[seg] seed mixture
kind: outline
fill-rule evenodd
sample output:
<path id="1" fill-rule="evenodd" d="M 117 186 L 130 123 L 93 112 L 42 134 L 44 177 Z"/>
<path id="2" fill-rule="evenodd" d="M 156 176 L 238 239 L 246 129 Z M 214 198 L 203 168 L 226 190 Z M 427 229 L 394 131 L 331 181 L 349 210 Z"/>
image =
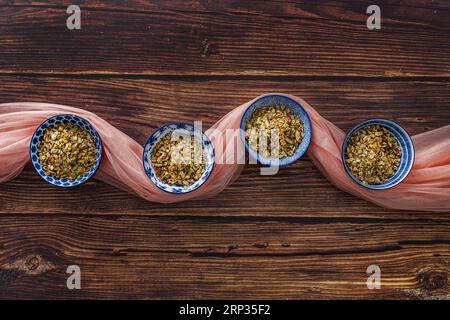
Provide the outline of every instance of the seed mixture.
<path id="1" fill-rule="evenodd" d="M 304 127 L 302 122 L 291 109 L 283 106 L 268 106 L 256 110 L 253 114 L 251 119 L 246 123 L 245 132 L 245 136 L 250 148 L 258 152 L 265 157 L 274 157 L 281 158 L 294 155 L 295 151 L 302 140 L 304 136 Z"/>
<path id="2" fill-rule="evenodd" d="M 199 180 L 205 171 L 205 165 L 203 155 L 203 146 L 193 136 L 187 135 L 167 135 L 156 144 L 152 154 L 151 161 L 156 173 L 160 180 L 167 184 L 184 186 L 189 185 Z"/>
<path id="3" fill-rule="evenodd" d="M 355 132 L 350 139 L 346 149 L 346 163 L 353 175 L 366 184 L 379 184 L 384 182 L 393 176 L 397 170 L 400 163 L 402 152 L 398 142 L 394 136 L 385 128 L 379 125 L 368 125 Z"/>
<path id="4" fill-rule="evenodd" d="M 79 178 L 86 174 L 92 167 L 95 163 L 97 156 L 97 148 L 94 140 L 87 130 L 72 124 L 66 123 L 62 123 L 48 127 L 44 133 L 43 139 L 38 146 L 38 154 L 40 162 L 46 175 L 64 179 L 74 180 Z"/>

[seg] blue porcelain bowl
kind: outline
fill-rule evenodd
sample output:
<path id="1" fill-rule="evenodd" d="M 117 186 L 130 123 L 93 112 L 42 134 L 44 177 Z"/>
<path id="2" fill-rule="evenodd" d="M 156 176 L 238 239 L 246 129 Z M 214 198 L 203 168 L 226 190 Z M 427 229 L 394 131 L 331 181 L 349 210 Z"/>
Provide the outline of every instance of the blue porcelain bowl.
<path id="1" fill-rule="evenodd" d="M 32 164 L 37 172 L 44 180 L 53 185 L 60 187 L 72 187 L 80 185 L 89 180 L 95 173 L 99 167 L 102 156 L 102 143 L 99 134 L 89 122 L 81 117 L 71 114 L 62 114 L 50 118 L 43 122 L 36 130 L 31 140 L 30 147 L 30 157 Z M 43 140 L 44 133 L 47 128 L 60 123 L 70 123 L 79 127 L 83 128 L 88 131 L 93 138 L 95 142 L 97 150 L 97 157 L 95 162 L 91 169 L 86 174 L 79 178 L 74 180 L 68 179 L 64 179 L 53 176 L 46 175 L 39 160 L 38 149 L 39 143 Z"/>
<path id="2" fill-rule="evenodd" d="M 356 126 L 346 135 L 342 148 L 342 161 L 345 169 L 349 176 L 358 184 L 369 189 L 378 190 L 389 189 L 401 183 L 408 175 L 413 167 L 415 154 L 413 142 L 407 132 L 400 126 L 396 123 L 392 121 L 384 119 L 370 119 L 360 123 Z M 353 175 L 346 163 L 346 149 L 350 139 L 353 134 L 360 129 L 369 125 L 379 125 L 387 129 L 397 140 L 402 151 L 402 154 L 399 167 L 395 174 L 391 178 L 384 182 L 379 184 L 366 184 L 354 176 Z"/>
<path id="3" fill-rule="evenodd" d="M 254 101 L 245 111 L 241 120 L 240 131 L 241 139 L 245 146 L 246 150 L 250 156 L 258 161 L 262 164 L 268 166 L 286 166 L 291 164 L 296 161 L 305 154 L 311 142 L 312 136 L 312 127 L 310 119 L 305 109 L 296 101 L 286 96 L 278 94 L 274 94 L 272 95 L 264 96 Z M 247 123 L 252 117 L 254 112 L 257 110 L 269 106 L 281 106 L 286 107 L 293 111 L 296 116 L 300 119 L 304 127 L 304 135 L 303 139 L 292 156 L 280 158 L 272 157 L 265 157 L 249 147 L 248 143 L 245 138 L 245 127 Z"/>
<path id="4" fill-rule="evenodd" d="M 190 124 L 184 123 L 172 123 L 161 127 L 154 132 L 147 140 L 144 146 L 143 157 L 143 164 L 145 172 L 152 182 L 160 189 L 169 193 L 180 194 L 191 192 L 203 185 L 208 179 L 213 169 L 215 160 L 214 148 L 210 140 L 202 131 Z M 154 148 L 158 142 L 166 136 L 173 134 L 194 136 L 197 141 L 201 142 L 205 164 L 205 171 L 200 179 L 189 185 L 174 185 L 168 184 L 160 180 L 156 173 L 151 160 Z"/>

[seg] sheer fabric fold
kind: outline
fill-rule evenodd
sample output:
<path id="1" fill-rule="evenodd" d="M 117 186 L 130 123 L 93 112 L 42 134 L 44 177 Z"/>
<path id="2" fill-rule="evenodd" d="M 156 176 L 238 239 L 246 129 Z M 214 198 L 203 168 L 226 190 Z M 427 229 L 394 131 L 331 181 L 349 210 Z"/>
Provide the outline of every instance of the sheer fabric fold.
<path id="1" fill-rule="evenodd" d="M 143 147 L 127 135 L 96 115 L 85 110 L 61 105 L 29 102 L 0 104 L 0 183 L 8 181 L 18 176 L 29 160 L 29 148 L 30 140 L 37 126 L 48 118 L 60 114 L 71 113 L 85 118 L 95 127 L 101 136 L 104 149 L 103 159 L 95 178 L 135 194 L 149 201 L 163 203 L 169 203 L 211 197 L 219 193 L 238 178 L 244 165 L 242 160 L 237 162 L 236 155 L 244 155 L 244 149 L 239 137 L 239 128 L 242 115 L 252 100 L 236 108 L 223 117 L 211 128 L 206 131 L 214 146 L 217 160 L 212 173 L 207 182 L 198 189 L 190 193 L 180 195 L 170 194 L 159 189 L 149 180 L 143 168 L 142 161 Z M 358 185 L 350 179 L 344 169 L 341 159 L 341 148 L 345 134 L 342 130 L 324 118 L 305 101 L 295 96 L 286 95 L 296 100 L 308 111 L 313 127 L 313 138 L 307 155 L 327 179 L 338 188 L 383 207 L 406 210 L 450 211 L 450 125 L 414 136 L 413 140 L 416 153 L 415 164 L 409 176 L 400 185 L 388 190 L 370 190 Z M 235 140 L 234 147 L 230 147 L 232 138 Z M 235 136 L 229 136 L 235 128 Z"/>

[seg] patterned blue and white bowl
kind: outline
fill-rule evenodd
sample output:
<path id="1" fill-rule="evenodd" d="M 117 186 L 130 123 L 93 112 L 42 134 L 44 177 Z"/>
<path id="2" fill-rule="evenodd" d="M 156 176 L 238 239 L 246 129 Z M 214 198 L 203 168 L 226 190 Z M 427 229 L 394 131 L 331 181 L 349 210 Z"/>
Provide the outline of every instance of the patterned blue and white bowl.
<path id="1" fill-rule="evenodd" d="M 214 148 L 210 140 L 202 131 L 190 124 L 186 123 L 172 123 L 161 127 L 154 132 L 147 140 L 144 146 L 143 157 L 143 164 L 145 172 L 152 182 L 160 189 L 169 193 L 180 194 L 191 192 L 203 185 L 208 179 L 213 169 L 215 161 Z M 167 135 L 174 133 L 178 134 L 193 136 L 197 141 L 201 142 L 205 164 L 205 170 L 200 179 L 189 185 L 174 185 L 168 184 L 160 180 L 156 173 L 151 160 L 154 148 L 159 141 Z"/>
<path id="2" fill-rule="evenodd" d="M 413 167 L 415 154 L 413 142 L 407 132 L 398 124 L 392 121 L 384 119 L 369 119 L 360 123 L 352 129 L 345 137 L 342 148 L 342 161 L 345 169 L 349 176 L 358 184 L 369 189 L 378 190 L 382 190 L 391 188 L 402 182 L 408 175 Z M 391 178 L 384 182 L 379 184 L 368 184 L 363 182 L 354 176 L 353 175 L 346 163 L 346 149 L 351 136 L 360 129 L 369 125 L 379 125 L 387 129 L 397 140 L 402 151 L 402 154 L 399 167 L 395 174 Z"/>
<path id="3" fill-rule="evenodd" d="M 89 122 L 81 117 L 71 114 L 62 114 L 50 118 L 43 122 L 36 130 L 31 140 L 30 147 L 30 157 L 32 164 L 37 172 L 43 179 L 49 183 L 59 187 L 65 187 L 65 188 L 77 186 L 82 184 L 89 180 L 95 173 L 99 167 L 102 156 L 102 143 L 99 134 Z M 47 176 L 45 173 L 39 160 L 38 151 L 38 147 L 43 138 L 45 130 L 49 127 L 61 123 L 70 123 L 79 127 L 83 128 L 88 131 L 93 138 L 95 142 L 97 150 L 97 157 L 95 162 L 91 169 L 86 174 L 79 178 L 74 180 L 68 179 L 64 179 L 53 176 Z"/>
<path id="4" fill-rule="evenodd" d="M 249 155 L 264 165 L 271 166 L 286 166 L 291 164 L 296 161 L 305 154 L 311 142 L 312 136 L 312 125 L 307 111 L 296 101 L 286 96 L 278 94 L 273 94 L 262 97 L 253 102 L 245 111 L 241 120 L 240 131 L 241 139 L 245 146 L 245 148 Z M 304 136 L 301 142 L 292 156 L 280 158 L 272 157 L 264 157 L 256 151 L 250 148 L 245 138 L 245 128 L 246 124 L 252 117 L 253 113 L 257 110 L 269 106 L 283 106 L 288 108 L 293 111 L 296 116 L 300 119 L 304 127 Z"/>

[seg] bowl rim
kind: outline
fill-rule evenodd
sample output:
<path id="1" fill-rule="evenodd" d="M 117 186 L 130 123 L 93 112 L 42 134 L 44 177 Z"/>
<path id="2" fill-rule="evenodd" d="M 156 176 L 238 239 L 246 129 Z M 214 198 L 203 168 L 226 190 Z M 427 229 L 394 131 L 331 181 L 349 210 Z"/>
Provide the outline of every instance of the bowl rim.
<path id="1" fill-rule="evenodd" d="M 349 177 L 355 182 L 359 185 L 367 189 L 372 190 L 387 190 L 392 188 L 398 185 L 406 179 L 409 175 L 414 165 L 415 161 L 415 148 L 414 143 L 407 131 L 399 124 L 392 120 L 381 118 L 371 118 L 364 120 L 353 127 L 346 135 L 343 141 L 341 148 L 341 161 L 344 168 Z M 346 157 L 345 153 L 345 149 L 350 139 L 354 132 L 368 125 L 377 124 L 383 126 L 384 123 L 387 123 L 393 126 L 400 131 L 400 133 L 404 136 L 406 141 L 411 147 L 411 157 L 412 161 L 408 165 L 407 169 L 404 175 L 393 184 L 392 185 L 382 186 L 383 182 L 382 184 L 364 184 L 351 173 L 350 170 L 345 162 Z M 395 175 L 388 179 L 392 179 Z M 394 136 L 397 141 L 398 143 L 398 139 Z M 373 187 L 375 186 L 380 186 L 382 187 Z M 377 123 L 371 123 L 373 122 L 379 122 Z"/>
<path id="2" fill-rule="evenodd" d="M 211 141 L 209 137 L 201 130 L 196 127 L 190 123 L 182 122 L 171 122 L 159 127 L 151 133 L 144 143 L 143 147 L 142 160 L 143 168 L 144 172 L 150 181 L 159 189 L 169 194 L 180 195 L 187 194 L 199 189 L 201 187 L 208 181 L 215 167 L 215 151 L 214 146 Z M 196 131 L 202 134 L 202 138 L 209 142 L 211 145 L 212 152 L 211 156 L 212 164 L 211 168 L 207 173 L 206 171 L 205 179 L 199 186 L 194 189 L 177 193 L 162 189 L 158 184 L 154 182 L 147 172 L 145 168 L 146 156 L 145 148 L 148 143 L 153 136 L 158 132 L 172 125 L 178 126 L 182 125 L 191 127 L 195 133 L 195 129 Z M 155 172 L 155 176 L 159 182 L 160 180 L 157 176 Z M 150 164 L 151 161 L 149 161 L 149 168 L 153 168 Z M 183 186 L 179 186 L 179 188 L 183 188 Z"/>
<path id="3" fill-rule="evenodd" d="M 285 167 L 291 165 L 297 161 L 306 154 L 309 148 L 312 141 L 313 133 L 313 128 L 311 120 L 309 115 L 305 108 L 299 102 L 292 98 L 286 95 L 280 94 L 268 94 L 270 95 L 265 95 L 254 100 L 245 110 L 242 115 L 240 123 L 240 128 L 241 130 L 240 135 L 246 151 L 249 155 L 256 159 L 259 163 L 265 166 L 274 167 Z M 271 162 L 266 163 L 262 162 L 258 152 L 250 149 L 247 142 L 245 138 L 245 130 L 244 117 L 250 108 L 257 102 L 268 97 L 281 97 L 289 100 L 296 104 L 302 112 L 306 115 L 307 125 L 310 129 L 310 135 L 305 148 L 304 152 L 300 153 L 297 157 L 289 162 L 284 163 L 276 165 L 271 165 Z M 252 156 L 256 153 L 256 157 Z M 282 158 L 278 159 L 281 161 Z"/>
<path id="4" fill-rule="evenodd" d="M 50 184 L 56 187 L 65 188 L 74 188 L 82 185 L 89 181 L 95 174 L 99 168 L 101 164 L 103 156 L 103 145 L 102 140 L 100 135 L 93 125 L 89 121 L 84 118 L 80 116 L 75 114 L 66 113 L 64 114 L 60 114 L 49 117 L 37 126 L 31 138 L 29 148 L 29 154 L 30 160 L 36 172 L 41 179 Z M 66 116 L 70 116 L 74 117 L 79 118 L 87 122 L 88 124 L 93 130 L 97 135 L 99 139 L 99 150 L 96 161 L 96 163 L 98 158 L 98 165 L 93 164 L 95 167 L 92 173 L 89 175 L 85 181 L 72 185 L 68 186 L 60 185 L 55 184 L 46 180 L 39 172 L 35 166 L 31 158 L 32 157 L 32 153 L 31 149 L 33 140 L 36 136 L 37 131 L 48 121 L 57 117 L 64 117 Z"/>

